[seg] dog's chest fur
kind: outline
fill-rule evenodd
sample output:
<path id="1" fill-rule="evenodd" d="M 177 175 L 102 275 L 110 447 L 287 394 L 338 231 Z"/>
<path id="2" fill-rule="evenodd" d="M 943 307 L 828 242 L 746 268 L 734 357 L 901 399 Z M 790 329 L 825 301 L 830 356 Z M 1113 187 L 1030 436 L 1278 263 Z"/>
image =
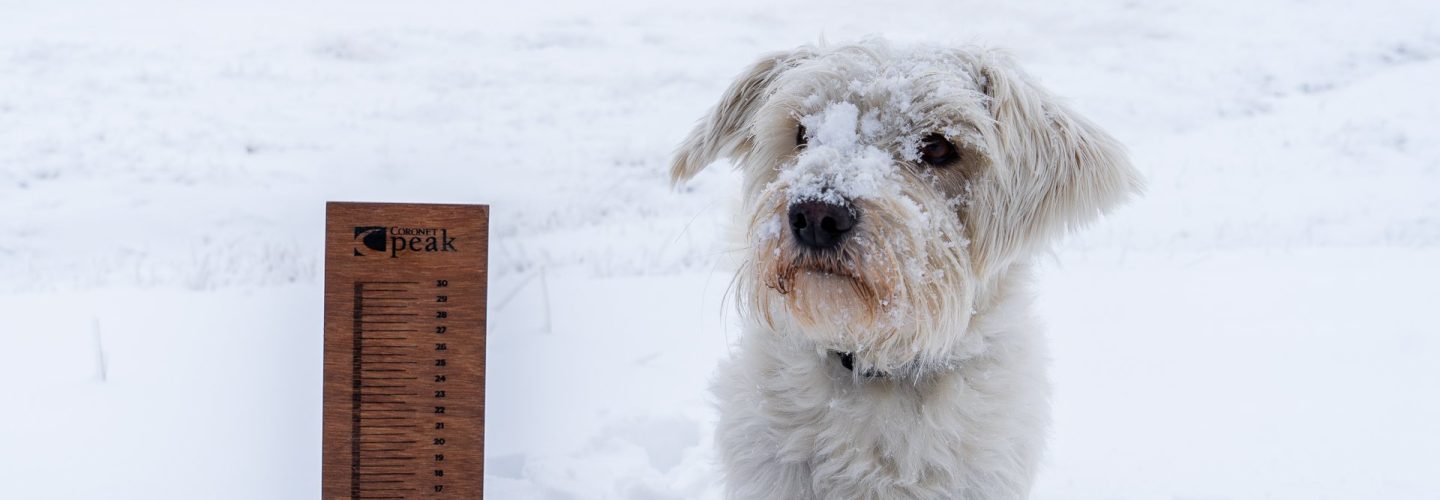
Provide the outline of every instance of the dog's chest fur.
<path id="1" fill-rule="evenodd" d="M 1028 300 L 1012 285 L 977 314 L 962 348 L 975 354 L 949 369 L 917 379 L 859 377 L 797 335 L 755 329 L 747 332 L 737 356 L 722 368 L 714 388 L 722 410 L 718 441 L 729 472 L 729 494 L 734 499 L 1003 499 L 1026 497 L 1041 450 L 1048 414 L 1042 335 L 1027 313 Z"/>

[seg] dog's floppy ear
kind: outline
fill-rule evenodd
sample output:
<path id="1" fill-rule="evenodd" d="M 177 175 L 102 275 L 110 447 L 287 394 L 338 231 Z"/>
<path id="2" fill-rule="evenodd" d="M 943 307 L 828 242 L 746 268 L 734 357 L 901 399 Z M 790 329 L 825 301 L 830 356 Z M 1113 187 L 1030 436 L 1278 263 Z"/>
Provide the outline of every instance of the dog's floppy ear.
<path id="1" fill-rule="evenodd" d="M 1025 242 L 1007 241 L 1011 244 L 1040 243 L 1052 236 L 1085 225 L 1140 191 L 1144 182 L 1132 166 L 1123 147 L 1096 125 L 1074 112 L 1035 83 L 1004 54 L 991 51 L 978 56 L 978 82 L 989 99 L 989 107 L 995 121 L 997 145 L 1007 164 L 1000 173 L 1001 191 L 1008 200 L 996 200 L 1007 211 L 1005 221 L 1027 231 Z M 1000 239 L 1011 239 L 1021 235 L 1012 233 Z"/>
<path id="2" fill-rule="evenodd" d="M 751 149 L 753 142 L 753 133 L 750 127 L 756 111 L 763 105 L 769 94 L 771 84 L 777 76 L 810 56 L 811 51 L 805 48 L 792 51 L 775 53 L 764 56 L 738 77 L 724 93 L 719 103 L 704 117 L 698 122 L 676 151 L 671 167 L 671 183 L 678 184 L 689 179 L 718 158 L 742 156 Z"/>

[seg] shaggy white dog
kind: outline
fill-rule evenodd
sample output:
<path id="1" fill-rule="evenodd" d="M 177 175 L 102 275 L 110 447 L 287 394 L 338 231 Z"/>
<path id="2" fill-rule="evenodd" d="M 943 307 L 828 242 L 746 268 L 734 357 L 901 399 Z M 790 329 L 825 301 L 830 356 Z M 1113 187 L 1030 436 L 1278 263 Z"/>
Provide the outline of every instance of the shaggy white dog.
<path id="1" fill-rule="evenodd" d="M 674 182 L 682 182 L 720 157 L 732 157 L 744 174 L 742 221 L 746 252 L 735 289 L 748 326 L 735 358 L 723 365 L 714 388 L 721 408 L 718 441 L 731 499 L 1015 499 L 1027 497 L 1042 451 L 1049 413 L 1043 335 L 1030 311 L 1031 259 L 1062 234 L 1091 221 L 1138 190 L 1141 182 L 1118 143 L 1056 100 L 999 53 L 982 49 L 892 45 L 877 39 L 856 44 L 805 47 L 764 57 L 743 74 L 686 138 L 671 167 Z"/>

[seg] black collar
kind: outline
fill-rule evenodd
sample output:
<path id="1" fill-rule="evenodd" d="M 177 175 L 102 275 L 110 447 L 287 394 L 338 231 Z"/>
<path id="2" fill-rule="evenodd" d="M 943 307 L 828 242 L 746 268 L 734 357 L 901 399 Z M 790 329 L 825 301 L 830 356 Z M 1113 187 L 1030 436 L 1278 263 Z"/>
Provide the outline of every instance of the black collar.
<path id="1" fill-rule="evenodd" d="M 842 366 L 852 372 L 854 371 L 855 357 L 853 352 L 846 352 L 830 351 L 834 354 L 837 355 Z M 872 369 L 866 369 L 861 375 L 867 378 L 884 378 L 886 373 Z"/>

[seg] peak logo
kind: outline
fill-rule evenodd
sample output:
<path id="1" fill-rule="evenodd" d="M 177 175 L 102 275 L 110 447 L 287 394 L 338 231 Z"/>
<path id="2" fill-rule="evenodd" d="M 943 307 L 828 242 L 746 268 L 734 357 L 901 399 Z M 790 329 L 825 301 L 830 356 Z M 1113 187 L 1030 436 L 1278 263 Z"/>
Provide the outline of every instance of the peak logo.
<path id="1" fill-rule="evenodd" d="M 390 227 L 381 226 L 355 226 L 353 256 L 363 256 L 375 254 L 387 255 L 391 258 L 397 258 L 401 253 L 420 252 L 457 252 L 455 245 L 457 238 L 448 237 L 448 230 L 443 228 Z"/>

